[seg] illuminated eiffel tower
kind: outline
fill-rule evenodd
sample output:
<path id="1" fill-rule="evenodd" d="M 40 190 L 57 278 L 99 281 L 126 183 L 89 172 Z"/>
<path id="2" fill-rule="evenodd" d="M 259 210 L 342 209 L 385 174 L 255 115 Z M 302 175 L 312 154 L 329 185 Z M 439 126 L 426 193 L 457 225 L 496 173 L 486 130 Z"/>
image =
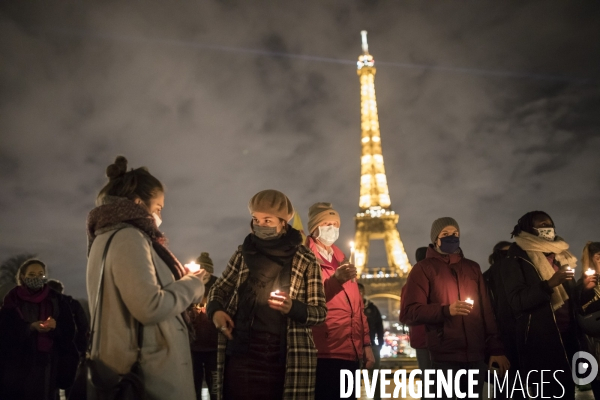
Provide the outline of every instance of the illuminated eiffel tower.
<path id="1" fill-rule="evenodd" d="M 356 225 L 355 242 L 355 262 L 359 276 L 370 278 L 405 278 L 410 271 L 411 265 L 405 252 L 397 227 L 399 215 L 391 210 L 391 203 L 384 165 L 375 91 L 374 82 L 376 71 L 373 57 L 369 54 L 367 40 L 367 31 L 361 31 L 363 54 L 359 56 L 357 65 L 361 88 L 361 127 L 362 131 L 361 140 L 362 147 L 359 211 L 355 218 Z M 384 240 L 388 263 L 388 268 L 375 271 L 368 266 L 370 240 Z"/>

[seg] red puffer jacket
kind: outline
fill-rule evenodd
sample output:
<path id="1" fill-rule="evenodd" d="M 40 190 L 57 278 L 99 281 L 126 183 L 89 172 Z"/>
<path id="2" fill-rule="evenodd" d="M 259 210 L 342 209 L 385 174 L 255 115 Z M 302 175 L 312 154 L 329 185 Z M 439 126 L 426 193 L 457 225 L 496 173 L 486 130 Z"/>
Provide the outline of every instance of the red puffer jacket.
<path id="1" fill-rule="evenodd" d="M 470 362 L 484 360 L 485 356 L 504 354 L 502 345 L 499 339 L 493 312 L 480 268 L 478 264 L 465 258 L 460 254 L 441 255 L 430 245 L 425 259 L 414 266 L 408 277 L 404 297 L 405 314 L 400 316 L 402 322 L 409 325 L 426 324 L 427 347 L 434 362 Z M 466 316 L 450 316 L 449 305 L 459 299 L 464 300 L 468 298 L 474 300 L 473 310 Z"/>
<path id="2" fill-rule="evenodd" d="M 308 244 L 320 263 L 328 310 L 325 322 L 312 328 L 318 358 L 332 358 L 353 361 L 363 359 L 363 346 L 371 344 L 367 320 L 364 314 L 364 305 L 356 283 L 349 281 L 341 285 L 337 279 L 333 276 L 336 270 L 345 257 L 339 248 L 332 246 L 334 252 L 331 263 L 323 260 L 317 249 L 317 246 L 313 239 L 309 237 Z"/>

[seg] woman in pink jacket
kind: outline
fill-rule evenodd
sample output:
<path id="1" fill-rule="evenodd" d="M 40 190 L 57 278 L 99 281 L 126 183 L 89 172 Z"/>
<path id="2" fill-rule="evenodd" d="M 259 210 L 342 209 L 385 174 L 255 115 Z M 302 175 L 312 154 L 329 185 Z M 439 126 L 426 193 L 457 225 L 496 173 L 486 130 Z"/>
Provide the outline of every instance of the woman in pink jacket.
<path id="1" fill-rule="evenodd" d="M 360 362 L 364 361 L 363 368 L 372 368 L 375 362 L 370 341 L 368 324 L 363 311 L 364 307 L 356 281 L 356 267 L 348 262 L 341 250 L 333 244 L 339 236 L 340 218 L 330 203 L 317 203 L 310 207 L 309 212 L 307 246 L 312 250 L 320 264 L 328 311 L 327 317 L 324 324 L 313 327 L 313 335 L 317 351 L 317 371 L 315 393 L 315 400 L 340 399 L 340 373 L 341 369 L 355 370 L 360 368 Z"/>

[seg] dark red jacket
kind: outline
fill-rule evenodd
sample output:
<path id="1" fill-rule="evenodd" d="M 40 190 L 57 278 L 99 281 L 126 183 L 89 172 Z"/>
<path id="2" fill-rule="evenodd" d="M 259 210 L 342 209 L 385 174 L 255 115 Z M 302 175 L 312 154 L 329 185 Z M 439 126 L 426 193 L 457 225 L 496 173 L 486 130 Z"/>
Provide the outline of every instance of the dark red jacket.
<path id="1" fill-rule="evenodd" d="M 321 270 L 328 310 L 325 322 L 312 328 L 318 358 L 332 358 L 353 361 L 363 359 L 363 349 L 365 345 L 371 345 L 368 322 L 364 313 L 364 305 L 356 282 L 348 281 L 341 285 L 337 279 L 333 276 L 336 270 L 345 257 L 339 248 L 332 246 L 334 251 L 332 263 L 322 259 L 312 238 L 308 238 L 308 245 L 316 256 L 321 266 Z"/>
<path id="2" fill-rule="evenodd" d="M 487 356 L 504 354 L 502 344 L 498 336 L 493 312 L 479 264 L 465 258 L 460 254 L 441 255 L 430 245 L 425 259 L 414 266 L 408 277 L 404 297 L 405 314 L 401 318 L 401 322 L 410 325 L 424 324 L 426 328 L 427 346 L 433 362 L 465 362 L 482 361 Z M 468 316 L 450 316 L 449 305 L 459 299 L 464 300 L 468 298 L 474 299 L 474 307 Z"/>
<path id="3" fill-rule="evenodd" d="M 414 325 L 409 327 L 409 336 L 410 346 L 415 349 L 426 349 L 427 347 L 425 325 Z M 401 323 L 406 313 L 406 306 L 405 297 L 406 285 L 403 285 L 401 292 L 401 298 L 400 302 L 401 308 L 399 318 Z"/>

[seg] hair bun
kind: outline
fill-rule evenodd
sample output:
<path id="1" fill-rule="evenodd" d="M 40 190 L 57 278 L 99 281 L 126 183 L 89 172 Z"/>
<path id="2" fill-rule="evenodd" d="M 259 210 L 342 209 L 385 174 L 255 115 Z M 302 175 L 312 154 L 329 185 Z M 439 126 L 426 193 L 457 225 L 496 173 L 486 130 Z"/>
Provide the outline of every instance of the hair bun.
<path id="1" fill-rule="evenodd" d="M 118 156 L 113 164 L 109 165 L 106 170 L 106 176 L 111 180 L 118 178 L 124 175 L 127 170 L 127 166 L 128 162 L 126 158 L 122 156 Z"/>

